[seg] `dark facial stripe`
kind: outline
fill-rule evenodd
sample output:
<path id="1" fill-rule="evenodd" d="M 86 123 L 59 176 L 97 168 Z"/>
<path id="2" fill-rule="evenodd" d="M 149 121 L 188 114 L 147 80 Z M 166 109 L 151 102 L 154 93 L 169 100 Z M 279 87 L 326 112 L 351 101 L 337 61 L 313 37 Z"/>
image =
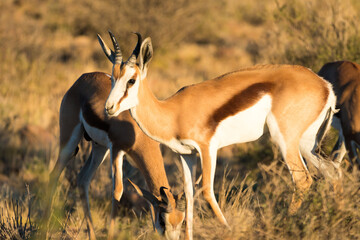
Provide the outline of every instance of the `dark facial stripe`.
<path id="1" fill-rule="evenodd" d="M 127 97 L 128 93 L 128 89 L 126 89 L 124 94 L 122 98 L 118 101 L 116 105 L 116 109 L 118 109 L 119 108 L 122 101 Z"/>
<path id="2" fill-rule="evenodd" d="M 265 94 L 271 92 L 274 87 L 274 83 L 268 83 L 257 83 L 252 85 L 235 95 L 228 101 L 216 110 L 210 117 L 208 121 L 209 126 L 215 130 L 217 126 L 220 122 L 226 118 L 234 115 L 241 111 L 245 110 L 253 105 Z"/>

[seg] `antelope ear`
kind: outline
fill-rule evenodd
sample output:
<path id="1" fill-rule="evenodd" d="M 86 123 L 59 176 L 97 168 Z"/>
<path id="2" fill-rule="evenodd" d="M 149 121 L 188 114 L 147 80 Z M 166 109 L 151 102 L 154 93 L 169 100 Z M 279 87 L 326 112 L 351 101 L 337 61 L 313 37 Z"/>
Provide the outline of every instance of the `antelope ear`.
<path id="1" fill-rule="evenodd" d="M 139 187 L 129 179 L 127 179 L 129 183 L 133 186 L 136 191 L 140 196 L 145 198 L 147 200 L 155 207 L 157 207 L 159 203 L 159 201 L 153 194 L 146 190 Z"/>
<path id="2" fill-rule="evenodd" d="M 161 200 L 167 204 L 169 203 L 168 197 L 167 196 L 165 192 L 165 189 L 168 189 L 166 187 L 162 187 L 161 186 L 160 191 Z"/>
<path id="3" fill-rule="evenodd" d="M 145 77 L 147 73 L 148 66 L 152 58 L 153 54 L 153 49 L 151 40 L 150 36 L 143 41 L 141 46 L 140 50 L 139 67 L 141 72 L 142 70 L 142 75 Z"/>
<path id="4" fill-rule="evenodd" d="M 177 209 L 182 212 L 185 212 L 186 202 L 186 197 L 184 193 L 185 192 L 181 193 L 178 197 L 176 201 L 176 209 Z"/>

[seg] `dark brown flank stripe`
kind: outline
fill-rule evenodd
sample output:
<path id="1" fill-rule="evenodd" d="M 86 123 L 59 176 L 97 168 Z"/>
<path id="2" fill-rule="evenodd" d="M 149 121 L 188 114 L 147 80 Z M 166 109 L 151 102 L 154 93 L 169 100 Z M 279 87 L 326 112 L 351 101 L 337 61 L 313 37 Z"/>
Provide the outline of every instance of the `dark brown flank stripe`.
<path id="1" fill-rule="evenodd" d="M 240 92 L 234 96 L 228 101 L 220 107 L 209 117 L 208 122 L 209 126 L 214 130 L 215 130 L 219 123 L 226 118 L 234 115 L 241 111 L 245 110 L 255 104 L 263 95 L 272 91 L 275 85 L 276 84 L 268 82 L 266 83 L 257 83 L 250 86 L 244 90 Z"/>

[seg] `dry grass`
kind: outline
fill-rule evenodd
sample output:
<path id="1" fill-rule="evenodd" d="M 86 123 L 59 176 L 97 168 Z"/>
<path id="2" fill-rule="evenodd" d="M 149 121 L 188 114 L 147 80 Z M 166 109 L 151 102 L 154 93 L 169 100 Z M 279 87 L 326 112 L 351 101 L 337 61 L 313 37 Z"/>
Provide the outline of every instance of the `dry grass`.
<path id="1" fill-rule="evenodd" d="M 276 7 L 272 13 L 273 21 L 272 26 L 263 39 L 257 43 L 259 54 L 258 60 L 265 60 L 265 62 L 299 64 L 318 71 L 323 64 L 330 61 L 345 59 L 352 61 L 360 61 L 360 50 L 358 42 L 359 32 L 357 27 L 359 12 L 358 4 L 352 5 L 354 1 L 348 0 L 342 1 L 338 0 L 322 1 L 299 1 L 295 0 L 287 1 L 279 1 L 276 1 Z"/>
<path id="2" fill-rule="evenodd" d="M 196 193 L 195 202 L 196 206 L 194 235 L 195 239 L 302 239 L 358 239 L 360 231 L 360 214 L 358 210 L 360 193 L 360 172 L 356 169 L 350 173 L 346 173 L 343 180 L 343 192 L 338 196 L 324 179 L 317 180 L 307 195 L 302 206 L 296 215 L 292 216 L 288 215 L 287 211 L 291 196 L 292 188 L 290 176 L 284 164 L 277 162 L 270 165 L 259 164 L 256 179 L 252 180 L 247 176 L 228 177 L 231 173 L 231 168 L 218 170 L 223 176 L 218 177 L 216 190 L 219 203 L 230 225 L 231 231 L 227 230 L 217 221 L 200 195 Z M 36 229 L 36 223 L 37 215 L 41 210 L 27 193 L 25 196 L 15 197 L 11 190 L 7 189 L 1 195 L 1 217 L 0 228 L 5 239 L 29 239 Z M 63 186 L 55 197 L 56 201 L 54 209 L 53 220 L 50 230 L 51 239 L 84 239 L 87 235 L 81 206 L 77 203 L 73 209 L 69 209 L 69 198 L 68 189 Z M 117 220 L 116 239 L 161 239 L 153 232 L 149 214 L 136 215 L 133 211 L 128 211 Z M 109 192 L 97 196 L 93 194 L 94 186 L 92 186 L 91 202 L 96 233 L 99 239 L 105 239 L 109 220 Z M 23 200 L 10 200 L 12 199 L 25 199 Z"/>
<path id="3" fill-rule="evenodd" d="M 132 1 L 114 0 L 91 2 L 84 0 L 47 1 L 1 0 L 0 8 L 0 28 L 0 239 L 29 239 L 33 237 L 43 211 L 40 200 L 48 177 L 48 173 L 57 158 L 58 144 L 58 111 L 61 99 L 64 93 L 82 73 L 93 71 L 109 72 L 111 68 L 97 43 L 96 34 L 101 33 L 107 42 L 106 30 L 111 29 L 118 37 L 125 56 L 134 48 L 136 37 L 129 33 L 136 30 L 153 39 L 155 55 L 149 73 L 152 87 L 158 97 L 166 98 L 183 86 L 215 77 L 226 72 L 257 63 L 284 63 L 301 64 L 316 70 L 327 61 L 346 59 L 360 62 L 359 33 L 355 23 L 359 22 L 360 4 L 356 0 L 278 1 L 197 1 L 178 0 L 166 2 L 154 0 L 149 1 L 139 0 Z M 342 195 L 336 195 L 326 181 L 320 178 L 315 182 L 302 207 L 296 215 L 288 216 L 287 210 L 293 188 L 290 177 L 276 149 L 265 137 L 254 143 L 238 145 L 220 150 L 215 189 L 221 207 L 231 227 L 231 231 L 226 230 L 215 218 L 200 194 L 196 194 L 195 239 L 360 239 L 359 191 L 360 175 L 357 169 L 344 174 Z M 81 207 L 77 201 L 78 197 L 74 188 L 75 176 L 90 151 L 85 144 L 66 172 L 55 197 L 54 210 L 50 232 L 52 239 L 84 239 L 87 235 Z M 110 209 L 110 197 L 109 160 L 96 173 L 90 191 L 91 207 L 98 239 L 106 239 Z M 118 212 L 121 216 L 117 221 L 117 239 L 161 239 L 153 231 L 148 213 L 133 209 Z M 176 192 L 181 190 L 181 171 L 176 156 L 166 150 L 164 154 L 169 179 Z M 143 179 L 138 172 L 128 167 L 125 175 L 143 185 Z M 331 149 L 334 139 L 330 139 L 327 150 Z"/>

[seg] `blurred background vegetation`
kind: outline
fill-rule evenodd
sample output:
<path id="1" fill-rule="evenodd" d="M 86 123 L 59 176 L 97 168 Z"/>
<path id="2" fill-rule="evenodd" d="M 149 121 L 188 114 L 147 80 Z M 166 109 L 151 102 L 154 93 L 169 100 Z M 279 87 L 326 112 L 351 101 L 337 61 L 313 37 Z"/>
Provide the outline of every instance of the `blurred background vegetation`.
<path id="1" fill-rule="evenodd" d="M 152 38 L 155 54 L 148 74 L 155 94 L 160 98 L 166 98 L 183 86 L 213 78 L 226 72 L 257 64 L 301 64 L 317 72 L 325 62 L 345 59 L 360 62 L 360 34 L 357 26 L 360 14 L 360 3 L 356 0 L 216 0 L 177 0 L 171 1 L 149 0 L 106 0 L 102 1 L 72 0 L 0 0 L 0 96 L 0 238 L 17 239 L 28 239 L 36 229 L 36 220 L 42 213 L 37 201 L 57 156 L 58 146 L 58 116 L 61 99 L 66 91 L 82 73 L 94 71 L 111 72 L 111 66 L 98 44 L 96 34 L 100 33 L 109 44 L 107 29 L 111 30 L 118 38 L 124 55 L 128 56 L 135 46 L 136 38 L 131 32 L 137 31 Z M 255 143 L 243 144 L 220 150 L 217 176 L 216 193 L 234 232 L 226 234 L 201 199 L 197 197 L 197 203 L 201 207 L 196 218 L 195 236 L 199 239 L 215 239 L 219 236 L 226 236 L 230 239 L 244 238 L 285 239 L 290 237 L 324 239 L 360 239 L 360 226 L 359 203 L 359 173 L 355 170 L 345 176 L 344 200 L 339 201 L 330 191 L 327 184 L 319 180 L 300 214 L 290 219 L 285 211 L 292 188 L 290 177 L 276 149 L 266 136 Z M 75 181 L 74 176 L 89 152 L 86 143 L 66 174 L 66 180 L 58 192 L 62 200 L 56 203 L 58 210 L 53 239 L 84 238 L 85 225 L 82 221 L 82 211 L 74 202 L 77 196 L 72 190 Z M 100 237 L 106 236 L 110 199 L 109 166 L 102 166 L 90 190 L 94 220 Z M 119 220 L 118 239 L 157 238 L 152 232 L 149 217 L 137 215 L 135 219 L 126 217 Z M 179 173 L 176 156 L 165 150 L 165 160 L 170 182 L 180 190 Z M 326 149 L 331 149 L 336 133 L 332 132 Z M 141 181 L 141 177 L 134 169 L 126 173 Z M 214 227 L 218 227 L 219 235 L 213 234 Z"/>

